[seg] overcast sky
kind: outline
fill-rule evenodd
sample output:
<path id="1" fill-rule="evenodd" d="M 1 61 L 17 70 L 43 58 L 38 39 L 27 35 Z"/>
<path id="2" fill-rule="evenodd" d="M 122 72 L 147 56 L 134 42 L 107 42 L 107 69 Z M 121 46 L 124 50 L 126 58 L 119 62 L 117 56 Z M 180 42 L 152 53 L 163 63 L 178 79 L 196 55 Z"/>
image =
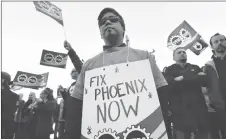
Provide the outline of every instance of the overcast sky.
<path id="1" fill-rule="evenodd" d="M 41 74 L 46 72 L 50 72 L 47 86 L 54 89 L 55 94 L 58 85 L 62 85 L 67 88 L 72 82 L 70 72 L 73 66 L 69 58 L 65 69 L 43 66 L 39 64 L 41 55 L 43 49 L 59 52 L 67 53 L 63 46 L 64 36 L 64 30 L 65 28 L 66 37 L 80 57 L 85 60 L 90 58 L 102 51 L 103 40 L 101 40 L 97 20 L 98 15 L 101 10 L 106 7 L 111 7 L 116 9 L 124 18 L 126 26 L 126 32 L 130 39 L 130 46 L 133 48 L 151 51 L 155 49 L 156 60 L 161 70 L 166 66 L 173 64 L 172 55 L 172 51 L 167 48 L 167 37 L 184 19 L 202 36 L 205 41 L 209 42 L 210 37 L 217 32 L 226 34 L 226 3 L 222 2 L 182 2 L 178 3 L 174 2 L 51 2 L 61 8 L 63 13 L 64 27 L 51 18 L 41 13 L 36 11 L 33 2 L 2 2 L 2 70 L 7 72 L 14 78 L 18 70 L 37 74 Z M 211 51 L 209 47 L 198 57 L 189 50 L 188 52 L 188 62 L 202 66 L 211 56 Z M 31 89 L 22 89 L 16 92 L 23 92 L 26 98 Z M 39 94 L 40 90 L 33 90 Z"/>

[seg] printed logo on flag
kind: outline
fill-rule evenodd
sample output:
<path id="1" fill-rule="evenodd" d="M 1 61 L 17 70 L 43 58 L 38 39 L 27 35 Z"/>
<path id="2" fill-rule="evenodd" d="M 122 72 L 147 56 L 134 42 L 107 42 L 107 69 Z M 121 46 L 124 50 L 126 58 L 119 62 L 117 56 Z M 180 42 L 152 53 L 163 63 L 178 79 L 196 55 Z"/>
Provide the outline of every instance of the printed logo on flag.
<path id="1" fill-rule="evenodd" d="M 43 50 L 40 63 L 42 65 L 51 66 L 53 67 L 64 68 L 66 67 L 67 59 L 67 54 L 60 53 L 46 50 Z"/>
<path id="2" fill-rule="evenodd" d="M 37 11 L 42 12 L 44 14 L 45 14 L 54 19 L 59 23 L 62 25 L 63 25 L 63 22 L 62 13 L 61 9 L 56 6 L 53 4 L 47 1 L 33 1 L 34 4 Z"/>
<path id="3" fill-rule="evenodd" d="M 189 48 L 191 51 L 197 55 L 198 55 L 205 50 L 208 46 L 208 44 L 202 39 L 201 39 L 197 41 L 193 46 Z"/>
<path id="4" fill-rule="evenodd" d="M 50 73 L 38 74 L 34 74 L 26 72 L 18 71 L 14 79 L 13 84 L 15 85 L 24 87 L 28 88 L 37 89 L 43 87 L 45 87 L 47 85 L 48 75 Z"/>
<path id="5" fill-rule="evenodd" d="M 184 21 L 169 35 L 168 39 L 168 43 L 167 47 L 172 50 L 174 50 L 179 47 L 185 47 L 185 49 L 187 49 L 191 47 L 196 41 L 196 40 L 200 38 L 200 35 L 185 21 Z"/>

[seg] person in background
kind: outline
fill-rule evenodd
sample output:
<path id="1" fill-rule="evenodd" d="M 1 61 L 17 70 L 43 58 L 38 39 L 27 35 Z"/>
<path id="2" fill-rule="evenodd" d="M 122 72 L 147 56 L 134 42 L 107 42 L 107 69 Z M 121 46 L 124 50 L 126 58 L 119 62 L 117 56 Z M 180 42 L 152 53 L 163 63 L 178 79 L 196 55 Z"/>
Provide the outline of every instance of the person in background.
<path id="1" fill-rule="evenodd" d="M 17 112 L 16 110 L 14 121 L 15 121 L 15 139 L 24 139 L 25 137 L 24 138 L 25 128 L 25 124 L 23 122 L 22 118 L 22 114 L 25 103 L 25 101 L 23 99 L 23 95 L 21 92 L 19 95 L 19 99 L 16 104 L 17 108 Z"/>
<path id="2" fill-rule="evenodd" d="M 35 137 L 37 139 L 49 139 L 51 134 L 53 133 L 53 117 L 54 111 L 56 108 L 55 99 L 54 101 L 53 94 L 53 90 L 49 88 L 45 88 L 41 93 L 40 96 L 41 97 L 37 99 L 36 103 L 32 106 L 32 110 L 33 110 L 37 117 L 37 123 Z"/>
<path id="3" fill-rule="evenodd" d="M 187 62 L 187 55 L 185 50 L 182 46 L 178 48 L 173 51 L 173 58 L 176 63 L 166 68 L 164 74 L 170 88 L 169 91 L 170 106 L 172 113 L 172 120 L 176 135 L 176 139 L 190 139 L 193 132 L 196 139 L 208 139 L 208 115 L 207 106 L 206 106 L 204 97 L 200 88 L 207 85 L 207 78 L 200 68 L 196 65 L 191 64 Z"/>
<path id="4" fill-rule="evenodd" d="M 35 135 L 37 124 L 37 117 L 33 110 L 32 111 L 32 106 L 34 106 L 34 105 L 37 101 L 36 94 L 34 92 L 30 92 L 28 99 L 25 104 L 23 110 L 22 117 L 24 120 L 24 122 L 26 126 L 26 130 L 28 139 L 35 139 Z"/>
<path id="5" fill-rule="evenodd" d="M 65 118 L 63 117 L 64 103 L 64 99 L 61 99 L 59 107 L 59 111 L 58 124 L 58 130 L 59 134 L 58 139 L 63 139 L 65 130 Z"/>
<path id="6" fill-rule="evenodd" d="M 69 88 L 64 88 L 61 86 L 59 86 L 58 91 L 62 97 L 63 98 L 60 104 L 59 115 L 59 122 L 58 126 L 59 134 L 59 139 L 62 139 L 64 137 L 65 131 L 65 123 L 66 109 L 67 101 L 69 97 L 73 91 L 74 87 L 76 83 L 76 81 L 79 75 L 79 73 L 74 67 L 71 72 L 71 77 L 74 81 Z"/>
<path id="7" fill-rule="evenodd" d="M 14 135 L 15 127 L 14 119 L 14 115 L 16 111 L 17 107 L 16 104 L 19 98 L 19 96 L 15 93 L 11 91 L 9 87 L 9 82 L 11 81 L 11 77 L 7 72 L 3 72 L 2 70 L 1 75 L 1 108 L 2 120 L 1 118 L 2 124 L 2 139 L 13 139 Z"/>
<path id="8" fill-rule="evenodd" d="M 210 40 L 210 44 L 214 55 L 212 56 L 212 60 L 208 61 L 205 65 L 204 71 L 206 74 L 208 78 L 208 85 L 206 89 L 210 102 L 211 107 L 217 112 L 214 115 L 214 125 L 217 125 L 217 127 L 220 127 L 220 132 L 223 139 L 226 139 L 226 37 L 221 34 L 217 33 L 211 37 Z M 213 137 L 215 139 L 219 138 L 219 134 L 214 134 Z"/>

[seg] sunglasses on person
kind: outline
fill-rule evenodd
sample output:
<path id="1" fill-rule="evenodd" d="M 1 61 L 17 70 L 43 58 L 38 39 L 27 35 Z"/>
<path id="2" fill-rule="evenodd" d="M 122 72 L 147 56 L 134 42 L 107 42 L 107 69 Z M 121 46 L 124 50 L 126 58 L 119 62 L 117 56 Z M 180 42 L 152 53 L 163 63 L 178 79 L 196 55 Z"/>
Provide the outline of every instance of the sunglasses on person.
<path id="1" fill-rule="evenodd" d="M 120 20 L 119 17 L 115 16 L 109 16 L 111 17 L 104 18 L 99 21 L 99 25 L 101 26 L 104 25 L 109 19 L 111 22 L 112 23 L 120 22 L 118 21 Z"/>

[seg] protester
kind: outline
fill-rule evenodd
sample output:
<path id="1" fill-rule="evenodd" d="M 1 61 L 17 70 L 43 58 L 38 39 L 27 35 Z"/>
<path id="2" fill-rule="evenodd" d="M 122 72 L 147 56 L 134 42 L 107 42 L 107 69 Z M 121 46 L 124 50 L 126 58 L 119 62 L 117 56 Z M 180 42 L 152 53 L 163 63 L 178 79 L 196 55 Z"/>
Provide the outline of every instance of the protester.
<path id="1" fill-rule="evenodd" d="M 196 65 L 191 64 L 187 62 L 187 57 L 185 49 L 180 47 L 173 51 L 173 58 L 176 63 L 170 66 L 165 69 L 165 77 L 169 85 L 170 89 L 169 95 L 170 99 L 170 106 L 172 113 L 172 120 L 174 128 L 176 131 L 176 135 L 177 139 L 190 139 L 192 131 L 195 135 L 195 139 L 207 139 L 208 135 L 208 118 L 207 114 L 208 114 L 207 108 L 204 97 L 201 90 L 201 86 L 206 86 L 207 82 L 207 78 L 200 68 Z"/>
<path id="2" fill-rule="evenodd" d="M 65 49 L 68 50 L 68 54 L 70 58 L 72 63 L 74 66 L 74 67 L 77 71 L 79 74 L 81 71 L 81 70 L 83 63 L 80 59 L 79 57 L 71 46 L 69 42 L 65 41 L 64 44 Z"/>
<path id="3" fill-rule="evenodd" d="M 217 33 L 211 37 L 210 40 L 210 44 L 214 54 L 212 57 L 212 60 L 207 62 L 205 66 L 204 70 L 208 77 L 208 80 L 207 93 L 209 97 L 212 108 L 216 109 L 216 113 L 215 115 L 216 117 L 214 121 L 215 122 L 215 126 L 220 128 L 221 135 L 223 139 L 225 139 L 226 137 L 226 83 L 226 37 L 221 34 Z M 214 134 L 213 137 L 215 139 L 219 138 L 219 134 Z"/>
<path id="4" fill-rule="evenodd" d="M 1 103 L 2 121 L 2 139 L 13 139 L 15 126 L 14 121 L 14 115 L 16 111 L 16 104 L 19 98 L 19 96 L 10 90 L 9 85 L 10 80 L 11 82 L 11 77 L 7 72 L 3 72 L 2 70 L 1 75 Z"/>
<path id="5" fill-rule="evenodd" d="M 58 123 L 58 131 L 59 135 L 58 133 L 58 139 L 63 139 L 64 138 L 65 128 L 65 118 L 63 117 L 64 107 L 64 99 L 61 99 L 60 104 L 59 112 Z"/>
<path id="6" fill-rule="evenodd" d="M 35 114 L 32 108 L 36 103 L 37 101 L 36 94 L 34 92 L 30 92 L 29 97 L 27 101 L 24 106 L 23 110 L 22 117 L 24 120 L 24 122 L 26 126 L 26 128 L 28 139 L 35 139 L 35 136 L 37 124 L 37 119 L 38 121 L 36 113 Z"/>
<path id="7" fill-rule="evenodd" d="M 45 88 L 40 95 L 40 98 L 38 98 L 36 103 L 32 107 L 33 111 L 36 113 L 38 121 L 37 122 L 36 133 L 35 135 L 36 139 L 49 139 L 51 133 L 52 135 L 53 131 L 53 127 L 52 129 L 53 123 L 53 114 L 56 107 L 55 101 L 53 97 L 53 90 L 49 88 Z"/>
<path id="8" fill-rule="evenodd" d="M 71 72 L 71 77 L 74 81 L 69 88 L 64 88 L 61 86 L 59 86 L 58 90 L 62 97 L 63 98 L 60 104 L 59 119 L 59 124 L 58 128 L 59 132 L 59 139 L 62 139 L 64 135 L 65 129 L 65 121 L 66 107 L 68 98 L 71 94 L 72 93 L 78 77 L 79 73 L 74 67 Z"/>
<path id="9" fill-rule="evenodd" d="M 150 55 L 145 51 L 134 49 L 127 46 L 123 43 L 123 39 L 125 34 L 125 25 L 124 21 L 122 17 L 118 12 L 111 8 L 104 8 L 101 12 L 98 18 L 98 22 L 102 39 L 103 39 L 105 44 L 103 47 L 103 52 L 96 56 L 90 59 L 84 63 L 80 74 L 76 83 L 75 87 L 71 96 L 68 100 L 66 119 L 66 139 L 73 139 L 81 137 L 81 126 L 83 94 L 84 87 L 85 71 L 93 69 L 120 63 L 124 63 L 127 62 L 127 57 L 130 62 L 142 60 L 149 59 L 157 90 L 160 97 L 160 101 L 162 108 L 163 114 L 164 116 L 167 106 L 166 96 L 167 94 L 165 87 L 167 83 L 164 78 L 158 67 Z"/>
<path id="10" fill-rule="evenodd" d="M 23 110 L 25 103 L 25 101 L 23 99 L 23 95 L 21 92 L 19 95 L 19 99 L 16 104 L 17 108 L 17 112 L 16 110 L 14 121 L 15 121 L 15 139 L 25 139 L 24 135 L 26 131 L 26 127 L 23 120 L 22 116 Z"/>

